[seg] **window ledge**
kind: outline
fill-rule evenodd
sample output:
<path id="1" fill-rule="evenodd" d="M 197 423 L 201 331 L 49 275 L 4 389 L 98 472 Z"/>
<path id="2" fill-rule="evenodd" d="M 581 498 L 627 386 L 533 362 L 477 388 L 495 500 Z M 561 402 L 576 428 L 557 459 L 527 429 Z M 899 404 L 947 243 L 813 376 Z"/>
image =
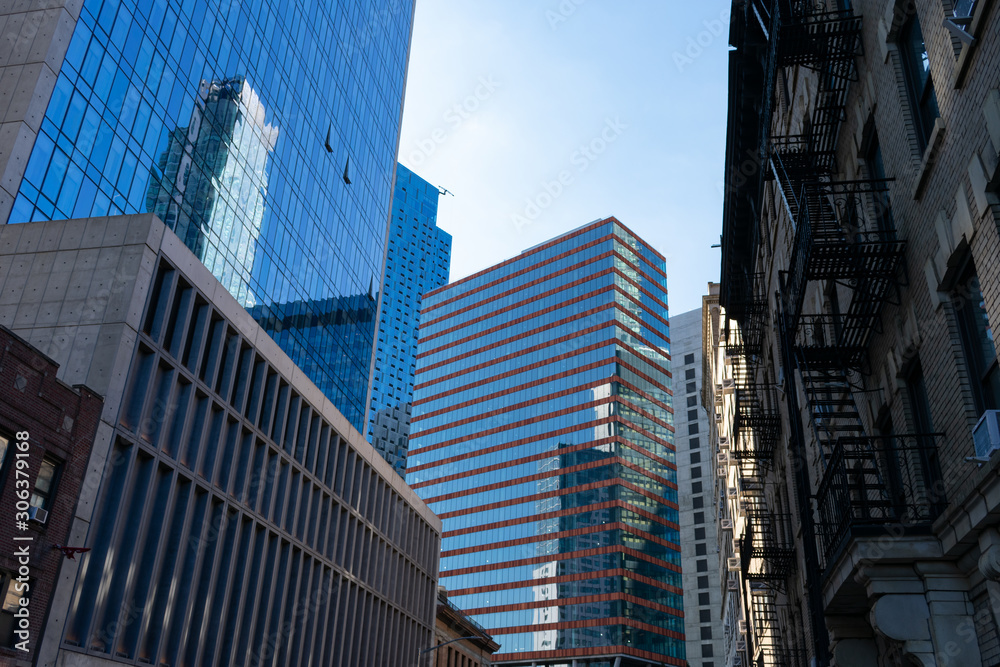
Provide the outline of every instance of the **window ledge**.
<path id="1" fill-rule="evenodd" d="M 937 159 L 939 149 L 943 141 L 945 130 L 945 125 L 942 118 L 938 117 L 935 121 L 933 129 L 919 167 L 913 194 L 913 199 L 918 200 L 921 198 L 925 186 L 933 166 Z"/>
<path id="2" fill-rule="evenodd" d="M 969 70 L 973 54 L 979 43 L 984 24 L 995 0 L 981 0 L 977 4 L 973 18 L 968 27 L 968 32 L 972 39 L 971 43 L 963 43 L 955 68 L 955 76 L 953 84 L 953 89 L 959 89 L 963 87 Z"/>

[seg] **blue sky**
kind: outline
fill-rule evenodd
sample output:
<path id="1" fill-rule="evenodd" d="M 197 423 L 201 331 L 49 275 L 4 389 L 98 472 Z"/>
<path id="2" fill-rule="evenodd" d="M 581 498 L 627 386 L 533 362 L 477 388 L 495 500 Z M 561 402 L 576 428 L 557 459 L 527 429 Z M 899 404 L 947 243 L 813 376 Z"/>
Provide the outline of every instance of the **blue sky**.
<path id="1" fill-rule="evenodd" d="M 399 159 L 422 177 L 455 193 L 441 198 L 437 223 L 454 237 L 451 280 L 461 278 L 595 219 L 614 215 L 667 257 L 671 313 L 699 308 L 708 280 L 718 280 L 720 251 L 710 247 L 720 236 L 726 116 L 729 0 L 684 3 L 670 0 L 417 0 Z"/>

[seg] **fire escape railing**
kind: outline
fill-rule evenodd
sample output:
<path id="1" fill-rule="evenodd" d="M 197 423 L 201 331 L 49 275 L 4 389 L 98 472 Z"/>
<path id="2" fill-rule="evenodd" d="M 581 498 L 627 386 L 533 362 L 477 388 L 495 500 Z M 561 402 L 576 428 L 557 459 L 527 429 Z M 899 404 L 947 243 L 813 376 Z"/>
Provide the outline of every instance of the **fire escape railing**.
<path id="1" fill-rule="evenodd" d="M 754 642 L 751 665 L 766 665 L 770 667 L 803 667 L 807 664 L 805 652 L 792 646 L 781 617 L 783 612 L 787 615 L 790 611 L 787 605 L 782 603 L 774 588 L 759 585 L 751 585 L 750 602 L 750 617 Z"/>
<path id="2" fill-rule="evenodd" d="M 795 551 L 791 513 L 771 513 L 764 495 L 743 497 L 744 508 L 745 528 L 740 540 L 741 569 L 744 579 L 754 581 L 768 581 L 783 582 L 795 568 Z"/>
<path id="3" fill-rule="evenodd" d="M 834 331 L 828 331 L 815 320 L 810 322 L 813 335 L 825 345 L 866 348 L 868 333 L 877 320 L 881 307 L 895 287 L 906 244 L 896 238 L 887 195 L 889 180 L 834 181 L 816 181 L 804 183 L 800 190 L 791 257 L 782 285 L 783 309 L 792 331 L 796 330 L 801 317 L 806 285 L 813 280 L 837 281 L 852 287 L 853 297 L 847 312 L 836 316 L 843 320 Z"/>
<path id="4" fill-rule="evenodd" d="M 733 428 L 733 457 L 740 461 L 747 460 L 758 462 L 765 471 L 769 466 L 781 436 L 781 421 L 777 406 L 777 400 L 772 390 L 750 386 L 744 387 L 737 386 L 735 390 L 735 410 Z"/>
<path id="5" fill-rule="evenodd" d="M 734 131 L 736 159 L 750 153 L 760 158 L 758 174 L 728 200 L 726 228 L 731 230 L 728 265 L 733 271 L 722 278 L 728 315 L 740 324 L 738 332 L 727 332 L 726 343 L 733 374 L 735 412 L 730 455 L 738 466 L 744 530 L 739 539 L 741 576 L 751 597 L 745 602 L 749 623 L 746 651 L 755 667 L 805 665 L 806 654 L 794 646 L 796 638 L 785 632 L 777 608 L 788 598 L 783 589 L 798 560 L 791 515 L 772 511 L 769 465 L 782 437 L 778 399 L 759 368 L 769 317 L 767 276 L 754 274 L 765 181 L 773 178 L 796 230 L 790 267 L 779 276 L 778 305 L 779 319 L 772 324 L 782 332 L 781 353 L 818 384 L 825 377 L 830 382 L 814 388 L 808 410 L 815 429 L 822 427 L 827 450 L 841 437 L 863 435 L 856 412 L 844 373 L 860 364 L 902 259 L 902 246 L 891 232 L 891 219 L 873 212 L 873 194 L 884 202 L 885 183 L 832 183 L 840 125 L 845 118 L 848 89 L 859 76 L 855 60 L 861 45 L 861 18 L 848 11 L 829 12 L 814 0 L 749 0 L 734 33 L 742 60 L 735 64 L 738 82 L 761 96 L 737 98 L 737 118 L 745 121 Z M 805 67 L 817 72 L 816 100 L 806 124 L 792 136 L 772 136 L 772 119 L 782 68 Z M 806 287 L 810 280 L 837 280 L 852 288 L 853 297 L 843 313 L 802 313 Z M 797 492 L 807 544 L 803 553 L 807 567 L 818 568 L 815 520 L 807 509 L 809 484 L 797 479 Z M 818 587 L 810 585 L 809 602 L 817 660 L 825 661 L 828 646 Z M 803 461 L 795 460 L 796 475 L 809 477 Z M 794 389 L 794 378 L 782 388 L 787 402 Z M 839 406 L 847 409 L 837 420 L 826 418 Z M 798 414 L 793 400 L 788 404 L 793 418 Z"/>
<path id="6" fill-rule="evenodd" d="M 828 563 L 835 558 L 850 538 L 883 534 L 888 526 L 899 527 L 909 534 L 929 531 L 932 523 L 946 506 L 937 451 L 936 440 L 941 434 L 842 437 L 837 441 L 822 478 L 816 496 L 822 530 L 820 534 L 824 557 Z"/>

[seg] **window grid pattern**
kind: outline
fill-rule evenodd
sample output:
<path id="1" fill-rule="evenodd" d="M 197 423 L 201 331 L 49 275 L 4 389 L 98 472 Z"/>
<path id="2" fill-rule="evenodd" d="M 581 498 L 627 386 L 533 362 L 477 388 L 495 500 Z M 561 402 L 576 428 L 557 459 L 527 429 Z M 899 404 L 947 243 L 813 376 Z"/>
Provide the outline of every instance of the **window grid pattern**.
<path id="1" fill-rule="evenodd" d="M 222 0 L 85 0 L 15 198 L 9 223 L 154 212 L 172 229 L 308 375 L 358 430 L 363 432 L 376 316 L 375 296 L 381 276 L 414 0 L 367 0 L 239 3 Z M 341 177 L 349 162 L 351 186 Z"/>
<path id="2" fill-rule="evenodd" d="M 424 293 L 447 284 L 450 268 L 451 236 L 436 226 L 438 189 L 400 164 L 397 169 L 383 284 L 370 409 L 368 439 L 401 476 L 405 476 L 421 302 Z"/>
<path id="3" fill-rule="evenodd" d="M 165 260 L 160 261 L 139 337 L 88 544 L 93 549 L 79 572 L 63 645 L 132 664 L 211 665 L 227 659 L 236 664 L 299 665 L 402 664 L 414 649 L 430 642 L 435 607 L 438 540 L 435 532 L 316 410 Z"/>
<path id="4" fill-rule="evenodd" d="M 452 600 L 494 635 L 504 661 L 566 662 L 620 655 L 657 663 L 684 665 L 684 633 L 665 262 L 613 218 L 586 226 L 463 281 L 424 296 L 407 481 L 443 520 L 441 579 Z"/>

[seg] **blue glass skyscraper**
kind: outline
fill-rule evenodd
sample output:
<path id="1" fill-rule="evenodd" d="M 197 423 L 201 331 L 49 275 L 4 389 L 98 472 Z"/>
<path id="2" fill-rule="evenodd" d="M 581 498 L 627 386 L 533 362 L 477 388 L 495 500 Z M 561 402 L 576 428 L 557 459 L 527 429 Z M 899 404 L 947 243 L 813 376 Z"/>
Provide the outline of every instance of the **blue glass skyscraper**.
<path id="1" fill-rule="evenodd" d="M 27 3 L 24 25 L 4 65 L 24 67 L 7 119 L 15 118 L 18 158 L 0 154 L 0 223 L 152 212 L 163 219 L 359 430 L 364 427 L 377 304 L 401 114 L 414 0 L 304 0 L 299 2 L 203 0 L 86 0 L 81 8 L 47 10 L 54 3 Z"/>
<path id="2" fill-rule="evenodd" d="M 369 439 L 375 447 L 394 467 L 401 476 L 405 474 L 422 294 L 447 284 L 450 268 L 451 236 L 436 226 L 439 190 L 402 165 L 398 165 L 392 205 L 392 214 L 384 279 L 369 422 Z"/>

